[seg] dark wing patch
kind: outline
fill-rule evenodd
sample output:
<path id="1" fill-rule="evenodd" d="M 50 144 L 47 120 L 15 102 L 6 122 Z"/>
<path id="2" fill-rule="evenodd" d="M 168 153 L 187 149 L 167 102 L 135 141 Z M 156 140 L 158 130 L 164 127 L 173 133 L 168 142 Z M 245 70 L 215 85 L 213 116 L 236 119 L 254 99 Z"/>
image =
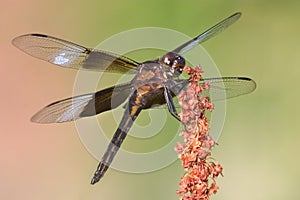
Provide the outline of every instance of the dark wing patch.
<path id="1" fill-rule="evenodd" d="M 115 108 L 124 102 L 129 96 L 131 92 L 131 83 L 119 85 L 104 89 L 95 93 L 86 94 L 73 97 L 65 99 L 52 103 L 45 107 L 34 115 L 30 120 L 37 123 L 55 123 L 71 121 L 84 117 L 93 116 L 98 114 Z"/>

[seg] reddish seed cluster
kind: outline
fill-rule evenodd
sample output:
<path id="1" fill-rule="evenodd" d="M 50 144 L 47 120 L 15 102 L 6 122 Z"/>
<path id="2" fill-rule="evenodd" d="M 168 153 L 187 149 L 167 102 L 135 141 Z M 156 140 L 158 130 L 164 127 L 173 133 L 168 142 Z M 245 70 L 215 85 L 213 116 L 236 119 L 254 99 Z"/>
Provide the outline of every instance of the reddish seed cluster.
<path id="1" fill-rule="evenodd" d="M 199 82 L 203 72 L 199 66 L 195 68 L 185 66 L 184 70 L 190 77 L 188 86 L 186 90 L 182 90 L 178 97 L 182 111 L 179 115 L 186 129 L 181 132 L 181 134 L 184 138 L 184 144 L 178 143 L 175 149 L 178 153 L 180 158 L 181 158 L 185 173 L 181 179 L 180 184 L 180 189 L 176 191 L 182 200 L 208 200 L 211 195 L 216 193 L 218 189 L 215 179 L 218 175 L 222 174 L 222 166 L 206 159 L 211 155 L 211 149 L 216 143 L 209 135 L 209 122 L 205 115 L 205 111 L 213 111 L 213 105 L 207 96 L 202 96 L 201 93 L 205 90 L 209 90 L 209 83 L 204 83 L 202 86 Z"/>

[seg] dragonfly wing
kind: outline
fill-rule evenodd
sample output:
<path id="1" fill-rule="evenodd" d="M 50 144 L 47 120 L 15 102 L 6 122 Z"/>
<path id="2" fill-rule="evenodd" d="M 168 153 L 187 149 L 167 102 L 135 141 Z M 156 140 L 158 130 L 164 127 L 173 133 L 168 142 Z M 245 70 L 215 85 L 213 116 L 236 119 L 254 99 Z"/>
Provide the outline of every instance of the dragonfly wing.
<path id="1" fill-rule="evenodd" d="M 211 101 L 217 101 L 231 98 L 250 93 L 254 91 L 256 87 L 256 84 L 252 79 L 244 77 L 218 77 L 216 78 L 210 78 L 202 79 L 201 82 L 209 82 L 210 86 L 208 93 L 210 93 L 207 95 L 214 97 Z M 225 93 L 225 95 L 217 95 L 220 93 Z"/>
<path id="2" fill-rule="evenodd" d="M 126 84 L 118 85 L 101 90 L 95 93 L 86 94 L 73 97 L 65 99 L 52 103 L 45 107 L 34 115 L 30 120 L 37 123 L 55 123 L 71 121 L 84 117 L 92 116 L 115 108 L 121 104 L 127 99 L 131 92 L 131 83 Z"/>
<path id="3" fill-rule="evenodd" d="M 41 34 L 27 34 L 14 38 L 12 42 L 13 45 L 28 54 L 39 59 L 43 60 L 62 67 L 76 69 L 82 69 L 96 71 L 106 71 L 114 73 L 124 73 L 129 72 L 134 73 L 139 63 L 136 62 L 126 57 L 95 49 L 95 50 L 84 47 L 65 40 Z"/>
<path id="4" fill-rule="evenodd" d="M 200 83 L 209 82 L 210 86 L 208 91 L 203 93 L 203 94 L 211 97 L 211 102 L 219 101 L 232 98 L 250 93 L 256 89 L 256 83 L 252 79 L 244 77 L 218 77 L 214 78 L 209 78 L 201 79 Z M 161 88 L 152 92 L 147 98 L 147 103 L 145 107 L 146 109 L 151 108 L 157 108 L 161 109 L 161 108 L 165 109 L 167 106 L 161 106 L 166 103 L 165 99 L 163 95 L 163 88 Z M 187 87 L 189 81 L 185 79 L 181 79 L 177 80 L 174 80 L 174 84 L 169 87 L 173 97 L 179 94 L 181 90 Z"/>
<path id="5" fill-rule="evenodd" d="M 241 14 L 242 13 L 238 12 L 225 19 L 214 26 L 210 28 L 196 37 L 178 47 L 171 52 L 177 53 L 182 55 L 196 46 L 215 36 L 223 31 L 228 27 L 238 20 L 240 18 Z"/>

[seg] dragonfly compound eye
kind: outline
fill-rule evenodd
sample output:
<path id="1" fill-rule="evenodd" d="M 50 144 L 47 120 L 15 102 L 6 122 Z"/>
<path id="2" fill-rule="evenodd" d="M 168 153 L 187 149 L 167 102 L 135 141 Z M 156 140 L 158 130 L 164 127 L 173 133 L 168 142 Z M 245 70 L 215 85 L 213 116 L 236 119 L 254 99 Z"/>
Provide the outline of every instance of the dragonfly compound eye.
<path id="1" fill-rule="evenodd" d="M 185 59 L 181 56 L 178 54 L 171 52 L 170 52 L 166 54 L 162 57 L 162 62 L 163 62 L 167 65 L 174 69 L 179 73 L 181 73 L 185 65 Z"/>

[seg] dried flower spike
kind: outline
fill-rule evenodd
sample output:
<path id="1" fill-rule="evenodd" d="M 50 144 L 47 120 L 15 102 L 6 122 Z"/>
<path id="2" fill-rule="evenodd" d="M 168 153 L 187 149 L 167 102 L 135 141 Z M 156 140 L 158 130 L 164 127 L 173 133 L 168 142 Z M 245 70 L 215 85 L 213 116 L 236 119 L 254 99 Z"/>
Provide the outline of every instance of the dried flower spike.
<path id="1" fill-rule="evenodd" d="M 179 116 L 186 128 L 179 134 L 184 137 L 184 143 L 178 143 L 175 149 L 182 161 L 182 165 L 185 172 L 180 181 L 180 189 L 176 190 L 181 200 L 208 200 L 211 195 L 216 193 L 218 189 L 215 179 L 221 174 L 222 176 L 222 166 L 211 161 L 208 161 L 208 158 L 211 154 L 211 149 L 216 143 L 209 135 L 209 122 L 205 115 L 206 111 L 212 112 L 213 108 L 213 105 L 210 101 L 209 97 L 202 95 L 202 92 L 209 89 L 209 83 L 200 84 L 200 80 L 203 72 L 200 66 L 193 68 L 187 66 L 183 69 L 190 77 L 188 86 L 186 90 L 182 90 L 178 97 L 182 111 Z"/>

